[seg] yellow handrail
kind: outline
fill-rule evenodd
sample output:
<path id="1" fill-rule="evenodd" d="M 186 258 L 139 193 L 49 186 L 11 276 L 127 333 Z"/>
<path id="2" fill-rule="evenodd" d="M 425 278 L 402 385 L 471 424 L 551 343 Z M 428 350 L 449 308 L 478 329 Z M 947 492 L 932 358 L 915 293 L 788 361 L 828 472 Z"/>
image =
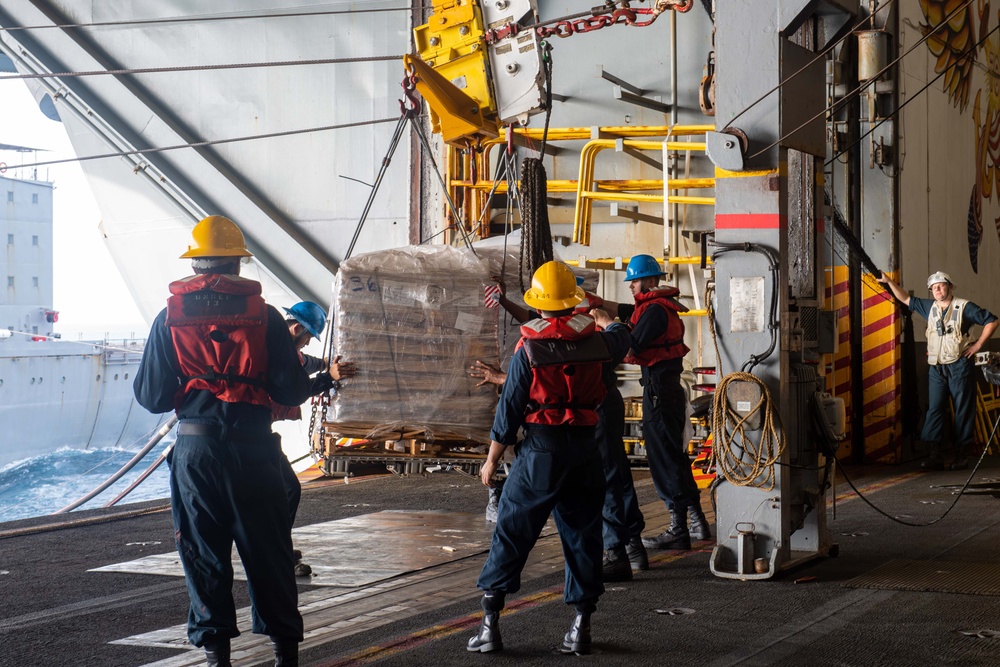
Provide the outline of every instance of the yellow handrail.
<path id="1" fill-rule="evenodd" d="M 715 129 L 713 125 L 576 127 L 549 128 L 547 141 L 587 141 L 581 149 L 580 166 L 581 180 L 548 180 L 549 192 L 577 192 L 573 237 L 582 243 L 590 244 L 591 200 L 663 202 L 663 195 L 637 194 L 615 197 L 611 193 L 633 193 L 647 191 L 672 191 L 700 188 L 714 188 L 715 178 L 671 179 L 665 185 L 662 179 L 598 180 L 593 178 L 594 160 L 599 151 L 620 146 L 635 150 L 650 151 L 705 151 L 705 142 L 671 141 L 673 137 L 688 137 L 702 135 Z M 483 209 L 491 205 L 487 194 L 496 186 L 496 192 L 502 194 L 509 190 L 505 180 L 495 184 L 492 180 L 479 180 L 475 174 L 490 175 L 490 149 L 506 142 L 507 128 L 500 128 L 500 137 L 484 141 L 480 151 L 463 153 L 449 146 L 448 181 L 453 200 L 460 202 L 465 220 L 472 221 L 485 217 Z M 714 205 L 714 198 L 668 195 L 668 203 Z M 544 128 L 519 128 L 513 130 L 516 136 L 531 141 L 541 141 Z M 459 189 L 467 189 L 469 196 L 457 197 Z M 488 229 L 480 229 L 480 235 L 489 236 Z"/>
<path id="2" fill-rule="evenodd" d="M 630 257 L 623 257 L 621 258 L 590 258 L 586 259 L 586 268 L 593 268 L 611 270 L 624 270 L 631 259 Z M 658 262 L 674 265 L 701 264 L 702 258 L 699 256 L 677 256 L 679 257 L 657 258 Z M 579 266 L 579 260 L 564 260 L 564 263 L 573 266 Z M 714 263 L 710 256 L 705 258 L 708 265 Z"/>
<path id="3" fill-rule="evenodd" d="M 627 139 L 595 139 L 586 143 L 581 150 L 578 183 L 577 198 L 574 216 L 573 240 L 584 245 L 590 245 L 590 232 L 593 200 L 614 201 L 663 202 L 663 195 L 637 194 L 629 194 L 625 196 L 616 196 L 605 191 L 598 191 L 595 187 L 594 172 L 596 156 L 600 151 L 619 147 L 647 151 L 705 151 L 705 142 L 650 141 Z M 679 179 L 671 182 L 669 189 L 682 189 L 686 187 L 714 187 L 714 179 Z M 714 205 L 716 199 L 708 197 L 668 196 L 668 203 L 710 205 Z M 697 181 L 697 185 L 684 185 L 685 181 Z"/>

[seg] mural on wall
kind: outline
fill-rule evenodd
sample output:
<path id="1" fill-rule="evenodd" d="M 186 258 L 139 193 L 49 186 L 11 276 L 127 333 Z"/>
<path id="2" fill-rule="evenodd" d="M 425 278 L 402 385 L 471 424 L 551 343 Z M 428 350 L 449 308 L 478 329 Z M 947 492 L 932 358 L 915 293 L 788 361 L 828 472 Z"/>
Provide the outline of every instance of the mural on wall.
<path id="1" fill-rule="evenodd" d="M 974 69 L 979 68 L 985 72 L 985 83 L 976 94 L 972 112 L 975 135 L 976 178 L 971 191 L 967 221 L 970 262 L 974 272 L 978 273 L 978 254 L 983 234 L 982 216 L 983 200 L 993 200 L 994 191 L 1000 204 L 1000 36 L 990 31 L 990 4 L 988 0 L 976 0 L 975 13 L 971 2 L 959 2 L 955 0 L 920 0 L 920 7 L 926 22 L 918 26 L 924 36 L 930 35 L 925 43 L 937 60 L 934 68 L 936 73 L 944 73 L 944 89 L 954 107 L 964 114 L 968 105 Z M 1000 237 L 1000 216 L 993 221 Z M 946 26 L 935 30 L 949 16 Z M 985 115 L 982 107 L 985 88 Z"/>

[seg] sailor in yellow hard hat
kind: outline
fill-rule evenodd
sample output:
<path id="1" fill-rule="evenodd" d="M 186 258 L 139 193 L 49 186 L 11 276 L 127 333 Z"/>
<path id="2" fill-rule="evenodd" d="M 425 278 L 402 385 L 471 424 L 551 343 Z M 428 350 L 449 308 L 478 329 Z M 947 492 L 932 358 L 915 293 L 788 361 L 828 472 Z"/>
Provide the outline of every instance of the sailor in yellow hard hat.
<path id="1" fill-rule="evenodd" d="M 271 432 L 272 401 L 288 406 L 301 405 L 309 396 L 310 384 L 281 313 L 262 300 L 260 283 L 239 277 L 241 259 L 252 256 L 238 227 L 226 217 L 213 215 L 199 222 L 193 229 L 193 243 L 181 257 L 191 259 L 194 275 L 171 283 L 168 304 L 153 323 L 133 386 L 138 402 L 152 413 L 177 412 L 179 433 L 170 455 L 171 505 L 179 556 L 185 571 L 190 599 L 187 636 L 193 645 L 204 648 L 209 665 L 231 666 L 230 639 L 240 634 L 232 594 L 232 548 L 235 541 L 240 555 L 254 555 L 242 563 L 251 589 L 255 633 L 268 635 L 282 664 L 294 664 L 303 634 L 303 621 L 298 611 L 288 500 L 281 473 L 282 452 L 279 437 Z"/>
<path id="2" fill-rule="evenodd" d="M 507 596 L 519 590 L 521 569 L 550 514 L 555 518 L 566 559 L 565 603 L 574 606 L 578 615 L 563 641 L 562 651 L 586 654 L 590 649 L 590 617 L 603 590 L 601 575 L 603 549 L 601 512 L 604 500 L 602 460 L 596 442 L 597 409 L 606 394 L 601 375 L 603 362 L 614 356 L 623 357 L 630 338 L 625 326 L 613 323 L 605 332 L 598 332 L 593 317 L 572 312 L 585 296 L 570 268 L 561 262 L 546 262 L 534 274 L 531 287 L 524 295 L 525 303 L 539 310 L 542 317 L 521 325 L 522 338 L 510 361 L 491 434 L 491 446 L 480 478 L 490 488 L 505 448 L 516 443 L 518 430 L 523 428 L 524 436 L 500 497 L 496 527 L 489 554 L 477 584 L 484 594 L 481 602 L 484 614 L 478 633 L 467 642 L 468 651 L 489 652 L 503 649 L 498 617 Z M 537 484 L 539 474 L 547 479 L 545 484 Z"/>

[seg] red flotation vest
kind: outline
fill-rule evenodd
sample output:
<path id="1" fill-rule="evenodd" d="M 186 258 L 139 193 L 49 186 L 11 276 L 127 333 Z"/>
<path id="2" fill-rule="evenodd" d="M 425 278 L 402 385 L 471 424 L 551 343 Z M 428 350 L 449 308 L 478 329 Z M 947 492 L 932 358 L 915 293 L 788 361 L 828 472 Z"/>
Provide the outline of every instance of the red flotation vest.
<path id="1" fill-rule="evenodd" d="M 604 305 L 604 300 L 595 294 L 587 293 L 585 299 L 573 309 L 573 314 L 589 314 L 590 310 L 597 308 L 602 308 Z"/>
<path id="2" fill-rule="evenodd" d="M 171 283 L 167 309 L 166 325 L 170 330 L 182 377 L 182 386 L 175 397 L 175 404 L 179 407 L 186 393 L 193 390 L 207 390 L 224 402 L 241 402 L 270 406 L 271 401 L 264 387 L 268 366 L 266 339 L 268 317 L 259 282 L 232 275 L 202 274 L 188 277 Z"/>
<path id="3" fill-rule="evenodd" d="M 532 370 L 532 378 L 526 422 L 531 424 L 587 426 L 596 425 L 598 421 L 597 409 L 607 393 L 601 378 L 602 364 L 611 358 L 603 339 L 597 334 L 595 321 L 589 315 L 577 314 L 553 318 L 541 318 L 530 321 L 521 326 L 522 337 L 517 348 L 524 347 Z"/>
<path id="4" fill-rule="evenodd" d="M 637 355 L 630 350 L 623 362 L 649 367 L 661 361 L 683 357 L 690 350 L 684 343 L 684 325 L 677 313 L 687 312 L 688 308 L 673 299 L 680 293 L 676 287 L 671 287 L 664 289 L 655 289 L 635 296 L 635 309 L 630 320 L 630 326 L 634 328 L 645 311 L 652 307 L 660 307 L 666 310 L 668 315 L 668 327 Z"/>

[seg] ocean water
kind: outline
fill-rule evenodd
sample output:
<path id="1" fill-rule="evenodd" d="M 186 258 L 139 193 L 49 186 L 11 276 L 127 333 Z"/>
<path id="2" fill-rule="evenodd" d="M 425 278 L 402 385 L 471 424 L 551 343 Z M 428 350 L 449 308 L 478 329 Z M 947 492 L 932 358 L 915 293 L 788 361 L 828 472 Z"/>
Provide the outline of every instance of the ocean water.
<path id="1" fill-rule="evenodd" d="M 129 449 L 115 448 L 83 450 L 66 448 L 44 455 L 16 462 L 0 469 L 0 522 L 8 521 L 51 514 L 84 496 L 117 472 L 134 457 L 144 443 Z M 123 491 L 156 461 L 173 439 L 172 435 L 164 439 L 127 473 L 99 495 L 77 509 L 89 509 L 103 507 Z M 169 498 L 169 470 L 164 461 L 158 468 L 127 496 L 117 503 L 116 507 L 148 500 Z"/>

